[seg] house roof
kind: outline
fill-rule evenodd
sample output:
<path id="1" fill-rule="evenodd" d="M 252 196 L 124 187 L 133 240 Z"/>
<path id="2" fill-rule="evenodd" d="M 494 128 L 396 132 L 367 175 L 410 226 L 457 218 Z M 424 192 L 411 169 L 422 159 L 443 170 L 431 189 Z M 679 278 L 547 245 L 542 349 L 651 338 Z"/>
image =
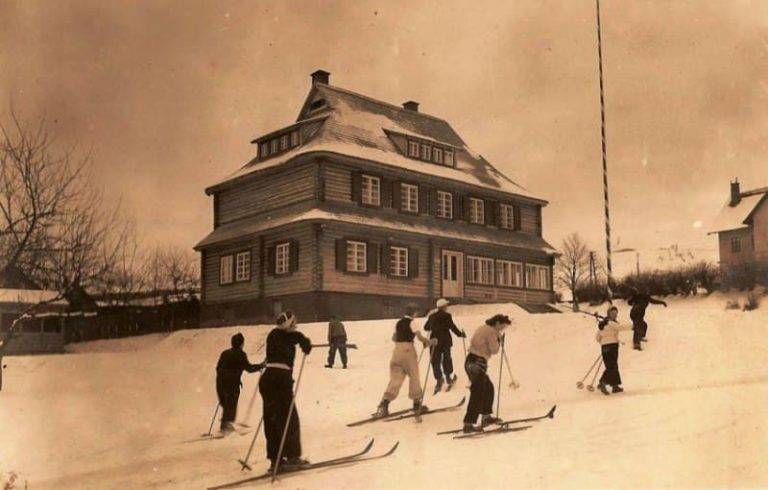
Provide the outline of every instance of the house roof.
<path id="1" fill-rule="evenodd" d="M 54 305 L 67 305 L 67 301 L 56 291 L 48 290 L 20 289 L 8 289 L 2 288 L 0 291 L 0 303 L 5 304 L 16 304 L 33 305 L 45 302 Z"/>
<path id="2" fill-rule="evenodd" d="M 768 188 L 763 188 L 750 191 L 742 192 L 740 202 L 734 206 L 730 206 L 730 200 L 725 203 L 709 230 L 708 234 L 716 233 L 740 229 L 748 227 L 749 218 L 759 205 L 768 195 Z"/>
<path id="3" fill-rule="evenodd" d="M 256 157 L 237 171 L 210 187 L 209 191 L 232 181 L 259 171 L 284 164 L 303 154 L 314 152 L 330 152 L 359 158 L 428 175 L 440 177 L 471 185 L 526 197 L 546 204 L 545 200 L 538 197 L 502 173 L 481 156 L 469 148 L 447 121 L 421 112 L 409 110 L 334 86 L 314 83 L 299 116 L 299 123 L 308 119 L 318 120 L 319 115 L 327 116 L 323 120 L 320 128 L 311 139 L 300 146 L 275 157 L 260 161 Z M 430 141 L 442 143 L 455 148 L 455 168 L 408 158 L 400 152 L 387 132 L 419 137 Z M 328 105 L 320 111 L 309 113 L 310 102 L 319 98 L 325 99 Z"/>
<path id="4" fill-rule="evenodd" d="M 266 230 L 290 224 L 308 221 L 322 220 L 370 226 L 395 231 L 418 233 L 435 237 L 462 240 L 541 251 L 547 254 L 554 254 L 555 250 L 541 237 L 523 233 L 516 233 L 473 225 L 457 226 L 452 222 L 441 222 L 433 220 L 426 220 L 417 216 L 393 215 L 381 215 L 373 210 L 365 210 L 359 213 L 344 212 L 340 207 L 330 205 L 322 208 L 277 213 L 269 217 L 259 216 L 241 220 L 219 226 L 194 247 L 199 249 L 216 244 L 222 244 L 239 240 Z"/>

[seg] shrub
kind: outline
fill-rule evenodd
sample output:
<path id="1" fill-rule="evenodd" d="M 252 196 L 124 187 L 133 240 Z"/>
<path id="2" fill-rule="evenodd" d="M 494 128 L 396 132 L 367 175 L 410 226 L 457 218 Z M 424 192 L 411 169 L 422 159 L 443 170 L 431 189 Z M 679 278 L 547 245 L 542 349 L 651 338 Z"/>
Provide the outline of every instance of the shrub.
<path id="1" fill-rule="evenodd" d="M 749 311 L 756 310 L 759 306 L 760 301 L 758 296 L 756 292 L 750 291 L 748 294 L 745 302 L 743 308 L 744 311 Z"/>
<path id="2" fill-rule="evenodd" d="M 754 288 L 759 285 L 768 286 L 768 264 L 754 261 L 749 261 L 739 265 L 731 266 L 723 270 L 723 286 L 727 289 L 749 290 Z"/>

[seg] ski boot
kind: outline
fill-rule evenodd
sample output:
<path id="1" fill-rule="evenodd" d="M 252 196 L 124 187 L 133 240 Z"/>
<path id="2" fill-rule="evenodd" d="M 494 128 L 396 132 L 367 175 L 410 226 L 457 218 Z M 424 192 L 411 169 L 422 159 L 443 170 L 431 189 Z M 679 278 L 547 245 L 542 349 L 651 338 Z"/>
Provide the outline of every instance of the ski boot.
<path id="1" fill-rule="evenodd" d="M 462 433 L 467 434 L 479 432 L 483 432 L 481 427 L 477 427 L 474 425 L 470 423 L 464 423 L 462 431 Z"/>
<path id="2" fill-rule="evenodd" d="M 447 386 L 446 391 L 450 391 L 452 388 L 457 379 L 457 377 L 455 374 L 449 377 L 446 377 Z"/>
<path id="3" fill-rule="evenodd" d="M 502 422 L 502 418 L 495 417 L 489 414 L 486 414 L 482 416 L 481 423 L 481 427 L 485 427 Z"/>
<path id="4" fill-rule="evenodd" d="M 621 386 L 617 385 L 612 387 L 612 393 L 620 393 L 624 392 L 624 390 Z"/>
<path id="5" fill-rule="evenodd" d="M 345 363 L 342 367 L 342 369 L 347 369 L 347 365 Z"/>
<path id="6" fill-rule="evenodd" d="M 275 461 L 270 459 L 270 465 L 267 471 L 269 473 L 274 473 L 276 464 Z M 286 458 L 282 458 L 278 470 L 279 471 L 285 467 L 286 462 Z"/>
<path id="7" fill-rule="evenodd" d="M 604 383 L 599 381 L 598 388 L 604 395 L 610 395 L 610 393 L 607 388 L 607 385 Z"/>
<path id="8" fill-rule="evenodd" d="M 414 400 L 413 403 L 413 411 L 418 414 L 422 414 L 429 411 L 428 407 L 425 405 L 423 405 L 421 400 Z"/>
<path id="9" fill-rule="evenodd" d="M 440 379 L 437 379 L 435 388 L 434 389 L 434 393 L 432 394 L 436 394 L 440 392 L 442 388 L 444 381 L 442 378 L 438 378 Z"/>
<path id="10" fill-rule="evenodd" d="M 375 416 L 379 418 L 387 417 L 389 414 L 388 408 L 389 402 L 388 400 L 382 400 L 378 406 L 376 412 L 375 411 Z"/>
<path id="11" fill-rule="evenodd" d="M 301 468 L 309 465 L 310 463 L 309 461 L 300 457 L 292 457 L 286 459 L 282 466 L 287 470 L 291 470 Z"/>
<path id="12" fill-rule="evenodd" d="M 333 368 L 333 365 L 331 364 L 325 364 L 325 366 L 323 367 L 331 369 Z"/>
<path id="13" fill-rule="evenodd" d="M 230 434 L 236 430 L 232 422 L 226 422 L 221 425 L 221 434 L 226 435 Z"/>
<path id="14" fill-rule="evenodd" d="M 642 351 L 643 350 L 640 342 L 634 342 L 633 349 L 634 347 L 634 350 Z"/>

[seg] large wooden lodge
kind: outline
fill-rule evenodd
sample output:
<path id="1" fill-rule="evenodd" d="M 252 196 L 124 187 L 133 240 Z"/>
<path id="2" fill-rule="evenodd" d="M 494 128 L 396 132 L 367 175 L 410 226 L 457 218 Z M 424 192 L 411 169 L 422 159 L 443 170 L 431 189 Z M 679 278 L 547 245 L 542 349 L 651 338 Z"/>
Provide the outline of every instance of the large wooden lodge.
<path id="1" fill-rule="evenodd" d="M 312 85 L 295 123 L 255 139 L 258 155 L 235 173 L 205 190 L 213 198 L 214 230 L 195 246 L 202 256 L 202 324 L 217 325 L 262 321 L 289 307 L 304 320 L 323 320 L 333 313 L 343 318 L 393 317 L 407 304 L 426 308 L 441 296 L 457 302 L 516 302 L 531 310 L 553 301 L 552 270 L 555 250 L 542 238 L 542 207 L 548 204 L 505 176 L 467 145 L 445 120 L 419 112 L 417 102 L 408 101 L 400 107 L 330 85 L 327 71 L 312 73 Z"/>

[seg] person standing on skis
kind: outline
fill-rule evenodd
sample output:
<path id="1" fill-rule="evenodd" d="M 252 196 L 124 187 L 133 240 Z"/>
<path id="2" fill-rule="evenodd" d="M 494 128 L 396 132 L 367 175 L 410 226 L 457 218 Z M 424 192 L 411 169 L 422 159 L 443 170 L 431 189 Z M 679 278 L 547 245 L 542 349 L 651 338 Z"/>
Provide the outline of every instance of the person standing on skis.
<path id="1" fill-rule="evenodd" d="M 604 395 L 609 395 L 608 386 L 612 386 L 612 393 L 619 393 L 624 391 L 621 386 L 622 382 L 618 366 L 619 344 L 618 334 L 622 331 L 627 331 L 632 330 L 633 326 L 629 324 L 622 324 L 617 321 L 618 313 L 618 308 L 612 305 L 609 309 L 605 318 L 601 319 L 598 325 L 599 330 L 596 336 L 596 340 L 601 344 L 601 350 L 603 362 L 605 369 L 599 381 L 598 387 Z"/>
<path id="2" fill-rule="evenodd" d="M 451 315 L 447 310 L 450 303 L 446 298 L 440 298 L 436 304 L 437 310 L 430 314 L 425 326 L 423 330 L 430 331 L 430 339 L 437 339 L 437 344 L 431 347 L 430 354 L 433 373 L 436 380 L 435 393 L 439 392 L 444 384 L 443 375 L 445 376 L 445 380 L 450 386 L 456 381 L 451 354 L 451 349 L 453 344 L 451 332 L 458 337 L 466 337 L 466 333 L 460 330 L 454 323 Z"/>
<path id="3" fill-rule="evenodd" d="M 667 303 L 662 300 L 653 299 L 646 291 L 639 291 L 635 289 L 627 300 L 627 303 L 632 306 L 630 313 L 630 317 L 633 323 L 634 328 L 633 343 L 634 350 L 642 350 L 641 342 L 644 341 L 647 333 L 648 325 L 644 318 L 647 308 L 649 304 L 663 305 L 666 309 Z"/>
<path id="4" fill-rule="evenodd" d="M 236 417 L 241 384 L 241 377 L 243 370 L 251 373 L 263 370 L 264 364 L 251 364 L 246 354 L 243 350 L 244 337 L 240 332 L 231 337 L 231 348 L 224 351 L 220 354 L 216 369 L 216 389 L 219 401 L 222 408 L 221 431 L 225 433 L 233 431 Z"/>
<path id="5" fill-rule="evenodd" d="M 267 457 L 271 463 L 270 471 L 274 470 L 280 448 L 283 432 L 287 428 L 287 434 L 279 467 L 287 469 L 308 464 L 306 460 L 301 458 L 302 452 L 300 437 L 300 422 L 295 404 L 288 421 L 288 416 L 294 395 L 293 388 L 294 381 L 292 377 L 295 355 L 295 346 L 299 346 L 306 356 L 311 350 L 311 341 L 297 329 L 297 317 L 289 310 L 282 313 L 277 319 L 275 328 L 268 334 L 266 342 L 266 368 L 259 382 L 259 390 L 263 399 L 263 418 Z"/>
<path id="6" fill-rule="evenodd" d="M 409 391 L 408 395 L 413 401 L 414 412 L 419 413 L 429 410 L 422 404 L 423 392 L 420 381 L 418 359 L 414 345 L 414 338 L 418 337 L 424 348 L 435 345 L 438 341 L 428 339 L 418 331 L 414 331 L 412 325 L 414 312 L 413 308 L 408 308 L 402 318 L 397 322 L 392 339 L 395 344 L 390 361 L 390 380 L 376 411 L 376 417 L 386 417 L 389 413 L 389 403 L 397 397 L 406 377 L 409 377 Z"/>
<path id="7" fill-rule="evenodd" d="M 344 324 L 333 314 L 330 318 L 328 329 L 328 338 L 329 348 L 328 359 L 325 368 L 333 368 L 335 360 L 336 352 L 338 350 L 341 360 L 343 369 L 347 369 L 347 336 Z"/>
<path id="8" fill-rule="evenodd" d="M 488 425 L 498 422 L 500 420 L 493 416 L 494 386 L 487 373 L 488 362 L 491 357 L 499 352 L 502 339 L 502 333 L 511 323 L 509 316 L 498 314 L 485 321 L 485 323 L 476 330 L 471 339 L 469 352 L 465 362 L 465 369 L 471 382 L 470 397 L 464 421 L 463 432 L 468 433 L 478 431 Z M 478 415 L 482 415 L 480 428 L 475 426 Z"/>

